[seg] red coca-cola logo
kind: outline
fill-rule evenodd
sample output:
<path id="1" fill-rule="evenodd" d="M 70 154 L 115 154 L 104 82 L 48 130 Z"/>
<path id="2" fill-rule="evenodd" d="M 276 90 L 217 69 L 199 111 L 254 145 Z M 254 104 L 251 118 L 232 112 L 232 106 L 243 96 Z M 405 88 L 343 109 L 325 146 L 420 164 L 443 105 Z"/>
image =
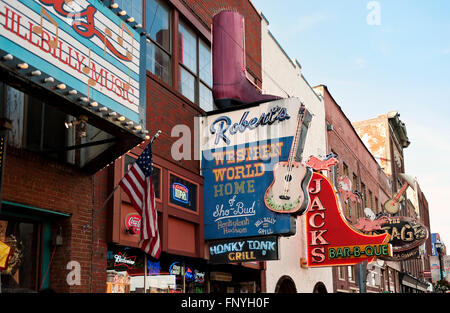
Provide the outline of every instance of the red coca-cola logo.
<path id="1" fill-rule="evenodd" d="M 133 213 L 129 213 L 125 218 L 125 226 L 127 231 L 132 234 L 138 234 L 140 233 L 141 223 L 141 216 L 137 214 Z"/>

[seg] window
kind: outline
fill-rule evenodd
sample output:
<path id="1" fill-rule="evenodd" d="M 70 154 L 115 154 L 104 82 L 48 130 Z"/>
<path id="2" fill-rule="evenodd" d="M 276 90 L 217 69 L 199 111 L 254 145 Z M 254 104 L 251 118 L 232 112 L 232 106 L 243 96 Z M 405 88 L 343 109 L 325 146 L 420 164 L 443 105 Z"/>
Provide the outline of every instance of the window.
<path id="1" fill-rule="evenodd" d="M 365 208 L 367 207 L 367 200 L 366 191 L 366 187 L 364 183 L 361 183 L 362 200 L 362 207 Z"/>
<path id="2" fill-rule="evenodd" d="M 352 185 L 353 191 L 358 190 L 358 177 L 354 174 L 353 173 Z M 356 218 L 359 218 L 359 211 L 360 203 L 358 202 L 356 202 L 355 208 Z"/>
<path id="3" fill-rule="evenodd" d="M 338 183 L 337 179 L 338 173 L 337 174 L 338 169 L 338 166 L 340 165 L 336 165 L 336 166 L 331 167 L 332 183 L 333 181 L 334 187 L 335 185 L 337 189 Z M 335 155 L 338 157 L 337 153 L 336 153 L 332 150 L 331 149 L 331 153 Z"/>
<path id="4" fill-rule="evenodd" d="M 343 175 L 348 177 L 349 175 L 349 169 L 347 165 L 346 166 L 345 162 L 343 162 Z"/>
<path id="5" fill-rule="evenodd" d="M 375 197 L 375 213 L 378 213 L 379 211 L 379 204 L 378 199 L 379 198 Z"/>
<path id="6" fill-rule="evenodd" d="M 354 173 L 353 175 L 353 179 L 352 184 L 353 190 L 358 190 L 358 178 Z"/>
<path id="7" fill-rule="evenodd" d="M 0 277 L 1 291 L 6 293 L 13 292 L 30 292 L 37 291 L 40 286 L 39 276 L 40 270 L 39 271 L 41 257 L 40 240 L 41 229 L 42 224 L 34 223 L 11 218 L 0 218 L 0 240 L 13 248 L 14 252 L 10 257 L 7 269 L 2 271 Z"/>
<path id="8" fill-rule="evenodd" d="M 339 266 L 338 269 L 338 278 L 341 280 L 345 280 L 345 267 L 341 266 Z"/>
<path id="9" fill-rule="evenodd" d="M 139 24 L 143 25 L 143 13 L 142 15 L 143 0 L 131 0 L 133 1 L 125 0 L 114 0 L 114 2 L 118 4 L 120 9 L 127 11 L 127 15 L 134 18 L 136 23 Z"/>
<path id="10" fill-rule="evenodd" d="M 354 282 L 354 267 L 352 266 L 347 266 L 348 278 L 348 280 Z"/>
<path id="11" fill-rule="evenodd" d="M 369 201 L 368 205 L 372 210 L 373 208 L 373 196 L 372 191 L 369 190 L 369 197 L 368 201 Z"/>
<path id="12" fill-rule="evenodd" d="M 377 277 L 376 273 L 372 272 L 369 274 L 370 276 L 369 284 L 373 286 L 376 286 L 377 284 L 376 275 Z"/>
<path id="13" fill-rule="evenodd" d="M 211 51 L 210 47 L 195 34 L 184 22 L 180 21 L 178 27 L 179 45 L 178 49 L 179 55 L 179 79 L 178 84 L 180 92 L 191 101 L 197 104 L 206 111 L 210 111 L 215 109 L 212 94 L 212 78 Z"/>
<path id="14" fill-rule="evenodd" d="M 168 84 L 171 84 L 171 36 L 170 9 L 158 1 L 156 0 L 146 0 L 146 29 L 151 39 L 147 43 L 147 50 L 146 63 L 147 69 L 153 74 L 159 77 L 163 81 Z"/>
<path id="15" fill-rule="evenodd" d="M 71 124 L 77 117 L 66 114 L 55 106 L 50 105 L 38 98 L 5 84 L 0 83 L 0 89 L 3 96 L 0 100 L 1 113 L 13 123 L 13 130 L 7 133 L 8 139 L 8 145 L 21 149 L 21 148 L 40 153 L 59 161 L 64 162 L 83 167 L 97 156 L 113 145 L 113 136 L 95 127 L 88 122 L 75 125 Z M 102 140 L 106 141 L 111 139 L 111 142 L 87 147 L 80 149 L 79 145 Z"/>

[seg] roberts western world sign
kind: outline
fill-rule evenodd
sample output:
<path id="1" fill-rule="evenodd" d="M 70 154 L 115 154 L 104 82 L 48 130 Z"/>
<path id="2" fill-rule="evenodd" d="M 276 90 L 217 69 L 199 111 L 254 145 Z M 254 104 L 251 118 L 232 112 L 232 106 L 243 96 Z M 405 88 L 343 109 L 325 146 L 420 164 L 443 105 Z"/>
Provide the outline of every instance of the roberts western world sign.
<path id="1" fill-rule="evenodd" d="M 61 82 L 89 99 L 105 106 L 136 123 L 140 122 L 144 110 L 140 108 L 145 92 L 145 86 L 140 78 L 141 74 L 145 72 L 145 65 L 141 41 L 140 34 L 98 1 L 75 0 L 71 1 L 53 0 L 0 0 L 0 49 L 18 59 Z"/>
<path id="2" fill-rule="evenodd" d="M 280 234 L 288 236 L 295 233 L 295 221 L 292 214 L 300 214 L 307 206 L 307 200 L 302 192 L 302 186 L 306 191 L 309 180 L 305 168 L 298 177 L 293 173 L 289 175 L 279 174 L 280 182 L 277 181 L 276 170 L 280 170 L 297 169 L 294 162 L 288 162 L 301 153 L 302 148 L 296 149 L 305 139 L 301 136 L 295 140 L 299 122 L 299 113 L 302 105 L 297 97 L 269 102 L 235 111 L 210 115 L 201 119 L 201 143 L 202 157 L 201 162 L 202 174 L 205 179 L 204 187 L 205 223 L 205 239 L 215 239 L 236 238 Z M 285 177 L 290 177 L 286 182 Z"/>

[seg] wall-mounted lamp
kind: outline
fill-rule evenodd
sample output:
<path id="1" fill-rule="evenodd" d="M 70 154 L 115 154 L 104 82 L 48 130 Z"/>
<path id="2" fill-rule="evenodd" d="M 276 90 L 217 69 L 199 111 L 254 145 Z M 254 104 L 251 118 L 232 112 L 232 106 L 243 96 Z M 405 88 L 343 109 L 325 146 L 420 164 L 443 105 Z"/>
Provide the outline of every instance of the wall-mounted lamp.
<path id="1" fill-rule="evenodd" d="M 88 117 L 87 116 L 81 115 L 79 118 L 71 122 L 66 122 L 64 123 L 66 128 L 68 129 L 79 124 L 81 124 L 80 135 L 81 138 L 86 137 L 87 133 L 87 131 L 86 133 Z"/>
<path id="2" fill-rule="evenodd" d="M 126 118 L 124 116 L 120 116 L 116 118 L 118 119 L 117 120 L 121 122 L 125 121 Z"/>
<path id="3" fill-rule="evenodd" d="M 1 58 L 5 61 L 9 61 L 13 60 L 13 56 L 11 54 L 7 54 Z"/>
<path id="4" fill-rule="evenodd" d="M 90 106 L 95 107 L 99 106 L 97 105 L 99 104 L 95 101 L 94 101 L 90 103 Z"/>
<path id="5" fill-rule="evenodd" d="M 72 89 L 73 90 L 71 90 L 67 93 L 71 95 L 76 95 L 77 94 L 77 90 Z"/>
<path id="6" fill-rule="evenodd" d="M 118 8 L 119 4 L 118 6 L 118 3 L 112 3 L 110 6 L 111 9 L 114 9 Z"/>
<path id="7" fill-rule="evenodd" d="M 40 76 L 41 75 L 41 71 L 37 70 L 33 71 L 31 73 L 32 76 Z"/>
<path id="8" fill-rule="evenodd" d="M 124 10 L 121 11 L 120 12 L 119 10 L 118 15 L 123 16 L 127 14 L 128 13 Z"/>
<path id="9" fill-rule="evenodd" d="M 86 103 L 89 102 L 89 98 L 85 97 L 80 97 L 79 100 Z"/>
<path id="10" fill-rule="evenodd" d="M 61 90 L 62 90 L 66 89 L 66 85 L 63 83 L 59 84 L 56 86 L 56 87 Z"/>
<path id="11" fill-rule="evenodd" d="M 44 82 L 49 83 L 53 83 L 54 82 L 54 78 L 52 77 L 48 77 L 44 79 Z"/>
<path id="12" fill-rule="evenodd" d="M 143 27 L 142 24 L 136 24 L 132 27 L 136 29 L 138 28 L 142 28 Z"/>
<path id="13" fill-rule="evenodd" d="M 135 21 L 134 17 L 129 17 L 127 20 L 128 23 L 131 23 Z"/>
<path id="14" fill-rule="evenodd" d="M 21 63 L 17 64 L 17 67 L 24 70 L 27 69 L 28 69 L 29 65 L 26 63 Z"/>
<path id="15" fill-rule="evenodd" d="M 141 130 L 140 134 L 141 132 L 141 134 L 145 134 L 145 138 L 146 140 L 150 139 L 150 135 L 148 133 L 150 132 L 147 130 Z"/>
<path id="16" fill-rule="evenodd" d="M 75 121 L 70 122 L 66 122 L 64 123 L 66 128 L 69 129 L 69 128 L 79 124 L 82 123 L 86 123 L 88 121 L 88 117 L 83 115 L 82 114 L 79 118 L 74 120 Z"/>

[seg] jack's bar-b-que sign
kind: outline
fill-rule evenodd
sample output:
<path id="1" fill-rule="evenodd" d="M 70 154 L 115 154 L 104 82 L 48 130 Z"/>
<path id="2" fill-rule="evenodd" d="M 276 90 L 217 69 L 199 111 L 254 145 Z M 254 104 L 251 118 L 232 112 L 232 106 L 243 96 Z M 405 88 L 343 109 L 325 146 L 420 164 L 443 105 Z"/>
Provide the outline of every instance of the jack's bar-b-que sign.
<path id="1" fill-rule="evenodd" d="M 368 235 L 359 232 L 354 229 L 347 223 L 338 206 L 337 198 L 332 185 L 326 177 L 321 174 L 314 172 L 309 187 L 309 192 L 311 201 L 308 209 L 306 213 L 307 247 L 307 260 L 302 260 L 302 266 L 313 267 L 352 265 L 360 263 L 366 260 L 370 263 L 377 258 L 384 256 L 392 256 L 392 250 L 391 246 L 388 242 L 390 234 Z"/>
<path id="2" fill-rule="evenodd" d="M 277 236 L 262 236 L 264 237 L 242 238 L 209 242 L 209 248 L 210 262 L 218 264 L 229 263 L 242 262 L 257 261 L 278 260 L 278 240 Z"/>
<path id="3" fill-rule="evenodd" d="M 53 91 L 51 82 L 62 82 L 67 86 L 63 94 L 74 102 L 86 99 L 90 103 L 96 103 L 105 106 L 120 115 L 137 124 L 144 120 L 145 114 L 145 36 L 142 36 L 132 27 L 99 1 L 75 0 L 0 0 L 0 55 L 2 59 L 1 65 L 13 67 L 16 73 Z M 17 62 L 23 62 L 21 68 Z M 5 58 L 6 54 L 13 57 Z M 67 91 L 73 91 L 69 96 Z"/>

